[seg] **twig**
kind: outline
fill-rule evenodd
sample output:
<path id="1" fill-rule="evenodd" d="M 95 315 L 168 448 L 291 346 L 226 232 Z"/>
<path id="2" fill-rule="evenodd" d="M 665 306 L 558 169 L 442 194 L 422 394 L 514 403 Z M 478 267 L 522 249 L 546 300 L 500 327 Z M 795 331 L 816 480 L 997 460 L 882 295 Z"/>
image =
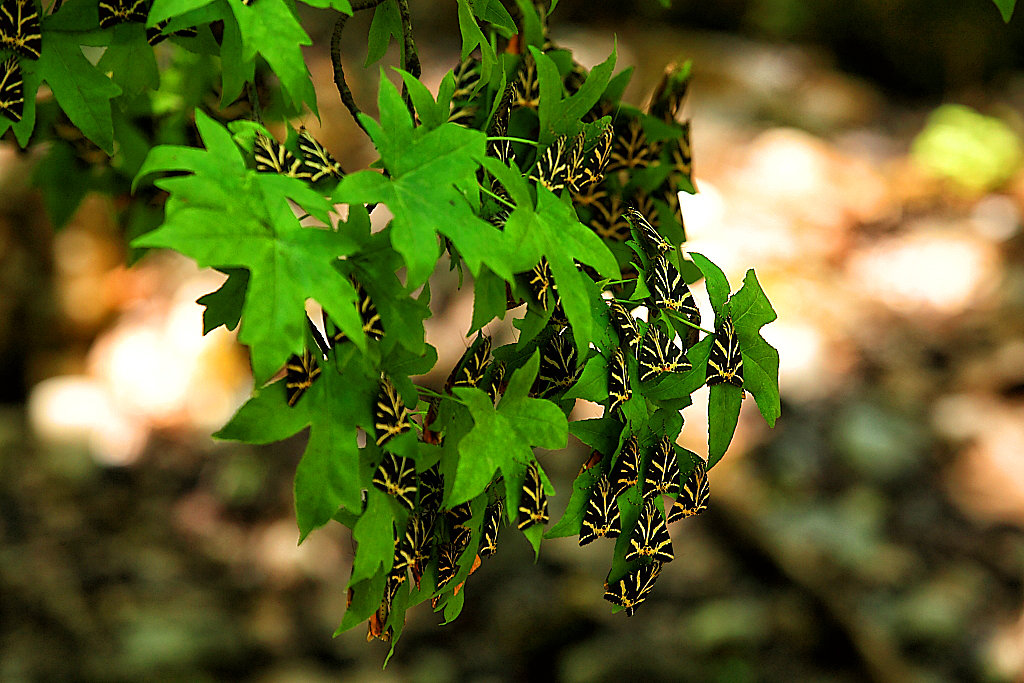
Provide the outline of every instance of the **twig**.
<path id="1" fill-rule="evenodd" d="M 421 66 L 414 40 L 410 14 L 408 0 L 397 0 L 403 30 L 402 69 L 418 79 L 421 74 Z M 402 95 L 411 115 L 415 117 L 415 112 L 413 104 L 409 96 L 407 87 L 403 82 Z"/>
<path id="2" fill-rule="evenodd" d="M 365 127 L 359 117 L 361 111 L 356 103 L 346 80 L 341 60 L 341 36 L 349 17 L 343 13 L 336 22 L 331 39 L 331 58 L 333 67 L 334 81 L 342 101 L 353 117 L 357 124 L 369 136 L 369 132 Z M 354 11 L 359 11 L 373 8 L 379 5 L 384 0 L 353 0 L 351 4 Z"/>

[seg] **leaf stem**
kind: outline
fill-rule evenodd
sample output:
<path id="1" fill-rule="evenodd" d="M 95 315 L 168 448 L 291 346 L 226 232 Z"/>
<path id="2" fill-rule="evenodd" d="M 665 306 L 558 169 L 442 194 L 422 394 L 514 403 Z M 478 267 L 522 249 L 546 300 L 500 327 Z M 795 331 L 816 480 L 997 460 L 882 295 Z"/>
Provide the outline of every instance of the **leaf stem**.
<path id="1" fill-rule="evenodd" d="M 429 388 L 416 385 L 416 388 L 420 395 L 432 398 L 437 398 L 443 400 L 450 400 L 460 404 L 464 404 L 462 400 L 450 394 L 438 392 Z"/>
<path id="2" fill-rule="evenodd" d="M 531 145 L 535 147 L 540 147 L 539 142 L 523 138 L 504 136 L 488 136 L 487 141 L 506 141 L 522 143 Z"/>
<path id="3" fill-rule="evenodd" d="M 714 331 L 708 330 L 698 325 L 691 322 L 683 316 L 682 316 L 677 312 L 670 309 L 663 309 L 663 312 L 667 313 L 669 317 L 675 320 L 693 328 L 704 332 L 710 335 L 715 335 Z"/>
<path id="4" fill-rule="evenodd" d="M 510 202 L 505 198 L 489 190 L 481 185 L 479 188 L 483 193 L 513 209 L 517 208 L 516 205 Z"/>

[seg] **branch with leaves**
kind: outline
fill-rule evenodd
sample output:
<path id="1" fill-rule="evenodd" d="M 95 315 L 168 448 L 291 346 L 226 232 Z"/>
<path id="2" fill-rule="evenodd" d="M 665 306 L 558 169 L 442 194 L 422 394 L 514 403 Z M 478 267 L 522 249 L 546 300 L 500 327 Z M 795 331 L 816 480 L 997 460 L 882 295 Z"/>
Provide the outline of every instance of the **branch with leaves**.
<path id="1" fill-rule="evenodd" d="M 580 545 L 610 538 L 608 574 L 594 588 L 630 617 L 649 597 L 674 556 L 671 526 L 709 507 L 709 471 L 728 451 L 744 396 L 749 393 L 769 425 L 779 417 L 778 354 L 759 333 L 776 316 L 752 270 L 735 293 L 720 269 L 700 254 L 686 252 L 678 193 L 694 191 L 689 121 L 678 120 L 690 81 L 690 64 L 671 65 L 643 110 L 621 101 L 631 70 L 615 73 L 616 54 L 588 71 L 549 39 L 545 4 L 519 0 L 515 17 L 499 2 L 456 1 L 463 44 L 461 59 L 432 93 L 422 82 L 407 0 L 305 0 L 313 6 L 339 11 L 329 47 L 339 96 L 380 154 L 373 168 L 346 174 L 331 153 L 304 128 L 279 141 L 263 125 L 318 108 L 301 47 L 312 43 L 287 0 L 157 0 L 147 13 L 117 0 L 69 4 L 40 19 L 30 0 L 0 0 L 8 15 L 25 18 L 0 38 L 11 53 L 0 120 L 24 145 L 42 135 L 36 121 L 58 121 L 61 135 L 39 168 L 54 177 L 79 169 L 47 202 L 65 220 L 92 183 L 136 196 L 123 217 L 136 249 L 170 248 L 228 275 L 222 287 L 202 297 L 205 333 L 224 324 L 249 348 L 256 390 L 217 438 L 268 444 L 309 428 L 308 442 L 294 481 L 299 540 L 328 523 L 350 527 L 356 546 L 342 631 L 367 621 L 370 635 L 397 643 L 409 608 L 426 601 L 448 622 L 461 613 L 468 579 L 513 525 L 539 552 L 544 538 L 579 535 Z M 460 284 L 473 287 L 472 342 L 441 388 L 416 384 L 437 365 L 437 352 L 424 338 L 424 320 L 431 315 L 430 276 L 445 265 L 460 272 Z M 381 69 L 376 120 L 356 106 L 341 63 L 341 36 L 350 15 L 372 10 L 367 65 L 381 60 L 392 40 L 398 44 L 400 91 Z M 549 502 L 557 493 L 534 449 L 565 449 L 570 433 L 590 448 L 560 519 L 551 525 Z M 683 409 L 701 386 L 710 385 L 708 459 L 679 447 Z M 170 77 L 214 56 L 222 68 L 209 80 Z M 495 348 L 485 329 L 510 315 L 516 341 Z M 714 320 L 703 320 L 690 284 L 705 280 Z M 570 420 L 577 399 L 603 405 L 601 418 Z M 393 217 L 382 230 L 370 231 L 369 207 L 385 204 Z M 35 95 L 44 80 L 53 93 L 37 120 Z M 107 48 L 96 66 L 82 56 L 85 44 Z M 309 299 L 318 303 L 323 315 L 307 316 Z"/>

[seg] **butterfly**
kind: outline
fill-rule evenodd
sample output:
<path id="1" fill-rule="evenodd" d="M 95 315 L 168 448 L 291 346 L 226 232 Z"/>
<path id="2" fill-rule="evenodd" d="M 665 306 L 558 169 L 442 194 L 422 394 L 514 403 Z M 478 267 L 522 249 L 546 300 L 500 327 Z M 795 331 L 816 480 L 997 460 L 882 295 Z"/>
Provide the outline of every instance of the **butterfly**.
<path id="1" fill-rule="evenodd" d="M 490 359 L 491 345 L 491 338 L 485 334 L 479 333 L 476 339 L 466 350 L 460 360 L 453 368 L 445 384 L 445 390 L 450 393 L 454 387 L 476 387 L 483 379 Z"/>
<path id="2" fill-rule="evenodd" d="M 40 16 L 33 0 L 3 0 L 0 4 L 0 49 L 10 49 L 27 58 L 36 59 L 40 57 L 42 44 Z M 145 21 L 147 9 L 142 15 L 141 21 Z M 103 4 L 101 4 L 101 18 Z"/>
<path id="3" fill-rule="evenodd" d="M 681 348 L 675 344 L 674 338 L 667 336 L 657 325 L 651 324 L 646 335 L 643 340 L 638 357 L 641 381 L 646 381 L 667 372 L 677 373 L 687 371 L 692 367 Z"/>
<path id="4" fill-rule="evenodd" d="M 483 537 L 482 545 L 479 551 L 480 556 L 485 557 L 490 557 L 497 551 L 497 537 L 504 510 L 504 502 L 500 499 L 496 501 L 485 510 L 485 519 L 482 533 Z"/>
<path id="5" fill-rule="evenodd" d="M 542 257 L 538 264 L 534 266 L 530 273 L 530 279 L 527 285 L 536 302 L 541 305 L 544 311 L 548 311 L 548 300 L 547 293 L 553 286 L 552 276 L 549 263 L 546 258 Z"/>
<path id="6" fill-rule="evenodd" d="M 609 367 L 609 395 L 612 400 L 609 406 L 609 412 L 619 407 L 632 396 L 628 373 L 628 368 L 621 347 L 615 347 Z"/>
<path id="7" fill-rule="evenodd" d="M 150 46 L 155 46 L 172 36 L 183 37 L 198 37 L 198 27 L 188 27 L 173 31 L 169 33 L 163 33 L 164 29 L 170 24 L 171 20 L 167 18 L 153 26 L 146 29 L 146 33 L 147 41 Z"/>
<path id="8" fill-rule="evenodd" d="M 452 95 L 450 112 L 448 121 L 454 123 L 467 126 L 472 124 L 479 108 L 473 102 L 473 95 L 480 85 L 481 71 L 481 61 L 474 57 L 468 57 L 457 65 L 454 71 L 454 91 Z"/>
<path id="9" fill-rule="evenodd" d="M 501 361 L 497 361 L 490 364 L 491 370 L 490 380 L 485 387 L 485 390 L 492 402 L 497 402 L 505 381 L 506 369 L 505 363 Z"/>
<path id="10" fill-rule="evenodd" d="M 603 131 L 596 144 L 590 151 L 580 167 L 580 174 L 581 178 L 578 182 L 577 192 L 590 185 L 601 182 L 604 178 L 605 172 L 609 161 L 614 133 L 613 127 L 609 124 Z"/>
<path id="11" fill-rule="evenodd" d="M 419 484 L 420 482 L 420 492 L 419 503 L 422 508 L 432 514 L 439 509 L 443 495 L 444 482 L 443 477 L 440 473 L 437 464 L 420 473 Z"/>
<path id="12" fill-rule="evenodd" d="M 640 118 L 632 117 L 625 124 L 617 126 L 616 135 L 610 156 L 608 171 L 637 169 L 649 167 L 654 155 L 645 135 Z"/>
<path id="13" fill-rule="evenodd" d="M 626 213 L 628 219 L 632 226 L 637 230 L 644 241 L 658 253 L 665 253 L 673 251 L 674 248 L 657 230 L 645 217 L 642 213 L 635 208 L 629 207 Z"/>
<path id="14" fill-rule="evenodd" d="M 603 186 L 591 185 L 587 194 L 576 195 L 577 200 L 582 202 L 589 209 L 589 217 L 586 223 L 595 233 L 603 239 L 616 242 L 624 242 L 630 238 L 630 225 L 625 216 L 626 205 L 618 193 L 609 193 Z"/>
<path id="15" fill-rule="evenodd" d="M 580 546 L 586 545 L 599 537 L 616 538 L 620 533 L 620 514 L 607 475 L 602 475 L 591 491 L 583 518 L 579 541 Z"/>
<path id="16" fill-rule="evenodd" d="M 385 332 L 380 315 L 370 296 L 362 285 L 354 276 L 350 275 L 350 280 L 356 294 L 356 300 L 364 334 L 370 339 L 379 340 L 383 338 Z M 348 340 L 348 336 L 343 332 L 335 327 L 334 332 L 329 336 L 333 346 Z M 327 329 L 327 315 L 325 311 L 324 316 L 324 325 Z"/>
<path id="17" fill-rule="evenodd" d="M 414 507 L 414 498 L 417 490 L 415 464 L 412 459 L 399 456 L 386 452 L 372 479 L 373 484 L 382 491 L 396 498 L 405 507 L 410 510 Z"/>
<path id="18" fill-rule="evenodd" d="M 737 336 L 731 318 L 727 317 L 714 335 L 714 343 L 711 349 L 707 371 L 707 382 L 709 386 L 716 384 L 728 383 L 741 388 L 743 384 L 743 361 Z"/>
<path id="19" fill-rule="evenodd" d="M 577 364 L 577 349 L 570 334 L 553 336 L 547 343 L 542 346 L 541 355 L 537 379 L 534 385 L 534 395 L 546 397 L 567 389 L 575 383 L 580 371 Z"/>
<path id="20" fill-rule="evenodd" d="M 473 514 L 471 504 L 467 501 L 445 511 L 445 517 L 448 523 L 455 532 L 454 536 L 458 537 L 462 530 L 468 530 L 468 524 L 471 519 Z"/>
<path id="21" fill-rule="evenodd" d="M 429 562 L 431 535 L 433 524 L 433 517 L 429 512 L 422 511 L 409 519 L 404 536 L 399 548 L 404 564 L 411 569 L 414 581 L 418 589 L 420 587 L 421 579 L 426 563 Z"/>
<path id="22" fill-rule="evenodd" d="M 537 108 L 539 103 L 539 82 L 537 66 L 532 54 L 527 53 L 520 64 L 514 82 L 516 86 L 516 97 L 512 105 L 517 108 Z"/>
<path id="23" fill-rule="evenodd" d="M 571 148 L 567 149 L 567 136 L 560 136 L 551 143 L 537 160 L 534 174 L 529 177 L 553 192 L 556 192 L 566 186 L 572 169 Z"/>
<path id="24" fill-rule="evenodd" d="M 295 157 L 285 146 L 260 131 L 254 139 L 254 155 L 256 172 L 265 173 L 276 173 L 290 177 L 299 178 L 303 177 L 301 170 L 302 162 Z"/>
<path id="25" fill-rule="evenodd" d="M 382 376 L 375 404 L 374 425 L 376 438 L 375 445 L 382 445 L 393 437 L 411 429 L 408 410 L 401 396 L 392 383 L 386 376 Z"/>
<path id="26" fill-rule="evenodd" d="M 98 7 L 99 24 L 101 28 L 109 28 L 118 24 L 127 23 L 146 23 L 149 11 L 149 0 L 99 0 Z"/>
<path id="27" fill-rule="evenodd" d="M 674 122 L 686 98 L 691 74 L 689 65 L 685 63 L 681 64 L 677 62 L 669 65 L 666 69 L 660 81 L 654 90 L 647 111 L 652 115 L 670 123 Z"/>
<path id="28" fill-rule="evenodd" d="M 645 475 L 644 488 L 644 497 L 654 494 L 673 495 L 679 491 L 679 480 L 680 472 L 675 449 L 671 440 L 666 435 L 658 442 L 652 455 Z"/>
<path id="29" fill-rule="evenodd" d="M 463 550 L 459 548 L 453 543 L 445 543 L 440 545 L 437 567 L 436 591 L 441 591 L 457 574 L 459 569 L 458 560 Z"/>
<path id="30" fill-rule="evenodd" d="M 21 67 L 17 56 L 11 54 L 0 66 L 0 114 L 16 123 L 22 120 L 24 102 L 24 86 Z"/>
<path id="31" fill-rule="evenodd" d="M 648 275 L 647 285 L 652 295 L 652 300 L 655 307 L 664 308 L 683 313 L 686 319 L 692 323 L 698 324 L 700 320 L 700 313 L 695 303 L 692 293 L 678 270 L 663 254 L 654 263 Z"/>
<path id="32" fill-rule="evenodd" d="M 706 462 L 697 456 L 695 465 L 674 504 L 668 514 L 667 522 L 671 523 L 683 518 L 698 515 L 707 509 L 709 496 L 709 484 L 706 469 Z"/>
<path id="33" fill-rule="evenodd" d="M 610 479 L 616 498 L 629 488 L 637 484 L 639 480 L 639 473 L 641 462 L 639 447 L 635 435 L 631 435 L 623 445 L 611 472 Z"/>
<path id="34" fill-rule="evenodd" d="M 339 163 L 303 126 L 298 133 L 297 145 L 302 155 L 299 167 L 299 174 L 314 183 L 329 176 L 339 180 L 344 173 Z"/>
<path id="35" fill-rule="evenodd" d="M 604 457 L 600 451 L 593 449 L 591 452 L 587 460 L 582 464 L 577 476 L 597 465 Z"/>
<path id="36" fill-rule="evenodd" d="M 653 589 L 654 584 L 661 571 L 661 563 L 656 561 L 649 564 L 643 565 L 633 572 L 629 574 L 612 587 L 606 584 L 604 598 L 612 603 L 622 606 L 628 616 L 633 616 L 637 607 L 646 600 L 647 596 Z"/>
<path id="37" fill-rule="evenodd" d="M 648 499 L 629 539 L 629 549 L 624 558 L 627 563 L 645 557 L 650 557 L 661 562 L 672 561 L 674 557 L 671 539 L 667 530 L 666 520 L 655 499 Z"/>
<path id="38" fill-rule="evenodd" d="M 547 500 L 542 481 L 536 463 L 532 463 L 527 470 L 523 485 L 521 500 L 518 509 L 518 529 L 523 530 L 537 524 L 546 524 L 549 519 Z"/>
<path id="39" fill-rule="evenodd" d="M 609 306 L 609 316 L 613 326 L 622 344 L 628 346 L 635 354 L 640 346 L 642 338 L 640 330 L 636 320 L 628 310 L 619 302 L 611 300 Z"/>
<path id="40" fill-rule="evenodd" d="M 386 642 L 390 640 L 393 634 L 393 629 L 389 627 L 385 629 L 391 610 L 393 602 L 399 588 L 405 581 L 404 573 L 400 575 L 392 573 L 387 578 L 383 598 L 380 606 L 370 618 L 368 627 L 367 642 L 371 641 L 376 637 Z"/>
<path id="41" fill-rule="evenodd" d="M 508 83 L 488 129 L 488 138 L 503 137 L 508 136 L 508 124 L 512 106 L 518 95 L 515 83 Z M 488 140 L 486 155 L 497 158 L 507 164 L 513 157 L 512 143 L 508 140 Z"/>
<path id="42" fill-rule="evenodd" d="M 285 387 L 288 407 L 294 406 L 320 375 L 321 371 L 312 353 L 306 348 L 301 357 L 293 354 L 286 364 Z"/>

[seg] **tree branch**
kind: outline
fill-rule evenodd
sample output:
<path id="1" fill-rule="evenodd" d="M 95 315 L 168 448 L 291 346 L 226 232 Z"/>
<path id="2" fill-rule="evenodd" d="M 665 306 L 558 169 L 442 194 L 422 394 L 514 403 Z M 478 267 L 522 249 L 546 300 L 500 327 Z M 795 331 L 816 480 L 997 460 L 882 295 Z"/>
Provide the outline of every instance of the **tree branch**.
<path id="1" fill-rule="evenodd" d="M 410 14 L 408 0 L 396 0 L 399 8 L 403 31 L 402 69 L 410 73 L 413 77 L 418 79 L 421 74 L 421 66 L 414 40 Z M 402 96 L 411 115 L 415 118 L 415 110 L 406 86 L 403 82 L 402 91 Z"/>
<path id="2" fill-rule="evenodd" d="M 343 14 L 338 17 L 331 38 L 331 58 L 333 67 L 334 81 L 342 101 L 358 125 L 368 136 L 369 134 L 359 117 L 361 111 L 356 103 L 346 80 L 341 60 L 341 36 L 349 17 Z M 358 7 L 358 9 L 367 9 L 373 0 L 365 0 L 361 3 L 357 0 L 352 3 L 353 9 L 357 9 L 357 5 L 367 5 L 367 7 Z M 380 4 L 380 0 L 376 0 L 373 6 Z"/>

